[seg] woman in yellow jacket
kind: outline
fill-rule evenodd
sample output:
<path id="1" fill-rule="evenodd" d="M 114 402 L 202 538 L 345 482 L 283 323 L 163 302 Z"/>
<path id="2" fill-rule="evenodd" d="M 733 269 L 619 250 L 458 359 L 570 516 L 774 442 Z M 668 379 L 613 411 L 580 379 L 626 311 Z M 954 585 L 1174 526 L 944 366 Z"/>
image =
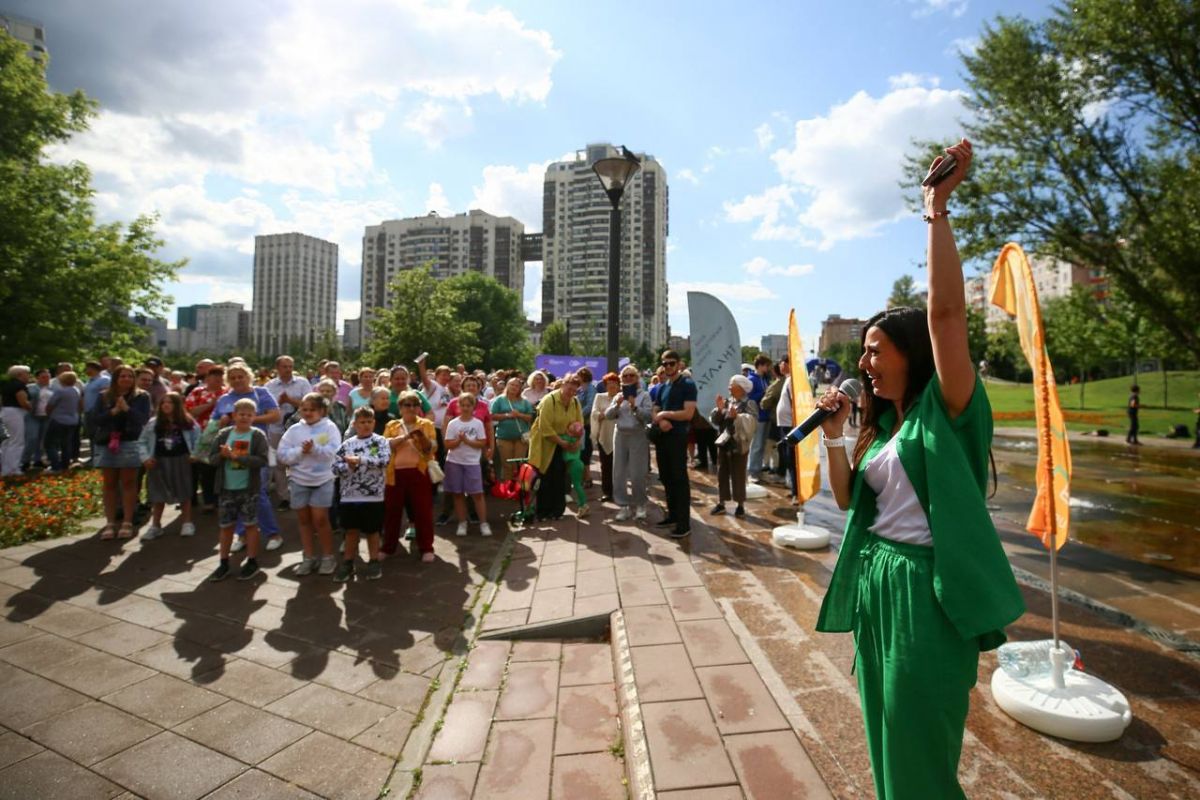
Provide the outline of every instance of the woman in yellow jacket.
<path id="1" fill-rule="evenodd" d="M 399 419 L 389 421 L 383 434 L 392 446 L 393 455 L 387 470 L 385 497 L 385 518 L 381 554 L 393 555 L 397 552 L 404 514 L 407 509 L 411 525 L 415 526 L 423 563 L 434 561 L 433 486 L 428 473 L 428 462 L 434 458 L 437 438 L 436 430 L 432 421 L 420 416 L 421 406 L 420 397 L 415 391 L 409 390 L 400 394 L 397 400 L 401 414 Z"/>
<path id="2" fill-rule="evenodd" d="M 574 373 L 567 373 L 559 388 L 548 393 L 538 404 L 536 417 L 531 429 L 529 461 L 542 476 L 536 502 L 537 519 L 559 519 L 565 513 L 567 484 L 566 472 L 562 454 L 564 450 L 579 450 L 582 441 L 568 443 L 563 437 L 567 435 L 567 429 L 574 422 L 582 423 L 582 409 L 575 396 L 580 386 L 579 380 Z"/>

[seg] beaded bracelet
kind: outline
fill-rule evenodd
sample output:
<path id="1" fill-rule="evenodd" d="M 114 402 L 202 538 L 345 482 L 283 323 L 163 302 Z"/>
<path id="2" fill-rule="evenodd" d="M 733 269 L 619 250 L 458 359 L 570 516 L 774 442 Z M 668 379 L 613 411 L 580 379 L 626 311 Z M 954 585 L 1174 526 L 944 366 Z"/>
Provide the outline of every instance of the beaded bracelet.
<path id="1" fill-rule="evenodd" d="M 840 436 L 832 439 L 826 437 L 822 433 L 822 441 L 826 449 L 833 447 L 844 447 L 846 443 L 846 440 L 844 436 Z"/>
<path id="2" fill-rule="evenodd" d="M 923 215 L 923 220 L 927 223 L 931 223 L 940 218 L 949 218 L 951 214 L 948 210 L 943 210 L 939 211 L 935 211 L 931 214 L 927 214 Z"/>

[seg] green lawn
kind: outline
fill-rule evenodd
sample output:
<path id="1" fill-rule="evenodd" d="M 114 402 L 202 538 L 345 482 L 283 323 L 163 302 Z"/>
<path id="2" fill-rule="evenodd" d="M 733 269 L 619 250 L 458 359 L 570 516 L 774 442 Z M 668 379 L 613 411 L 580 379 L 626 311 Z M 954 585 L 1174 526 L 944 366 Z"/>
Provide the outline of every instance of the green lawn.
<path id="1" fill-rule="evenodd" d="M 1200 403 L 1200 371 L 1167 371 L 1167 408 L 1163 407 L 1164 385 L 1163 372 L 1142 373 L 1137 379 L 1141 389 L 1142 407 L 1139 420 L 1143 435 L 1161 435 L 1177 424 L 1185 424 L 1193 435 L 1196 416 L 1194 410 Z M 1127 430 L 1126 405 L 1132 380 L 1130 376 L 1088 383 L 1085 388 L 1081 385 L 1059 385 L 1058 390 L 1069 430 L 1082 431 L 1106 428 L 1114 432 Z M 1032 427 L 1034 404 L 1031 385 L 987 382 L 986 386 L 998 427 Z M 1081 405 L 1081 393 L 1086 402 Z"/>

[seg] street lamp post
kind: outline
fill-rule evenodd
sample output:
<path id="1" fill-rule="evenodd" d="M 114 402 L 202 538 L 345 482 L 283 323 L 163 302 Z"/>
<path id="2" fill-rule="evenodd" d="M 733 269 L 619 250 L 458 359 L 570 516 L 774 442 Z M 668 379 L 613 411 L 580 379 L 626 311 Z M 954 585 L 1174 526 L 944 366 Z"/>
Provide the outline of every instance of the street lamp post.
<path id="1" fill-rule="evenodd" d="M 621 237 L 621 227 L 620 202 L 626 186 L 640 167 L 640 160 L 622 145 L 622 155 L 598 160 L 592 166 L 612 206 L 610 213 L 609 275 L 606 343 L 607 371 L 616 371 L 619 357 L 620 257 Z"/>

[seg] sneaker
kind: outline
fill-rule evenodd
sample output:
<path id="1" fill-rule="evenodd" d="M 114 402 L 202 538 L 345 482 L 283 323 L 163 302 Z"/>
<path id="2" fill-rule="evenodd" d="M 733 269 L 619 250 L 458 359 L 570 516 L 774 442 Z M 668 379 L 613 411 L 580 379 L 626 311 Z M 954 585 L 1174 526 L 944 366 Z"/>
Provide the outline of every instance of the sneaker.
<path id="1" fill-rule="evenodd" d="M 588 517 L 590 513 L 590 509 L 589 505 L 585 503 L 585 504 L 578 507 L 576 516 L 579 518 L 584 518 Z"/>
<path id="2" fill-rule="evenodd" d="M 482 522 L 480 525 L 480 532 L 482 536 L 487 537 L 492 536 L 492 530 L 488 522 Z"/>
<path id="3" fill-rule="evenodd" d="M 435 554 L 432 552 L 426 552 L 422 554 L 421 559 L 422 563 L 433 563 L 435 560 Z"/>
<path id="4" fill-rule="evenodd" d="M 298 576 L 306 576 L 313 573 L 318 568 L 318 559 L 314 557 L 304 557 L 294 569 L 294 574 Z"/>
<path id="5" fill-rule="evenodd" d="M 236 580 L 243 581 L 248 580 L 254 577 L 260 570 L 259 566 L 256 560 L 251 558 L 246 560 L 242 565 Z"/>
<path id="6" fill-rule="evenodd" d="M 669 534 L 671 538 L 676 539 L 681 539 L 686 537 L 690 535 L 690 528 L 684 529 L 676 528 Z"/>
<path id="7" fill-rule="evenodd" d="M 744 517 L 746 512 L 743 505 L 739 504 L 736 508 L 734 513 L 736 517 Z"/>
<path id="8" fill-rule="evenodd" d="M 415 526 L 409 526 L 405 531 L 404 537 L 406 541 L 411 541 L 415 540 L 416 536 L 416 530 Z"/>
<path id="9" fill-rule="evenodd" d="M 368 561 L 364 569 L 363 576 L 364 580 L 376 580 L 381 578 L 383 573 L 382 565 L 379 561 L 371 560 L 373 561 Z"/>
<path id="10" fill-rule="evenodd" d="M 435 525 L 438 526 L 445 526 L 450 522 L 450 518 L 448 514 L 443 513 L 436 518 Z"/>
<path id="11" fill-rule="evenodd" d="M 223 580 L 230 574 L 230 568 L 227 561 L 222 561 L 214 571 L 210 575 L 207 580 L 211 582 L 218 582 Z"/>
<path id="12" fill-rule="evenodd" d="M 637 507 L 635 514 L 635 520 L 640 521 L 645 521 L 647 518 L 647 508 L 643 505 Z"/>
<path id="13" fill-rule="evenodd" d="M 615 521 L 628 521 L 632 516 L 632 510 L 628 507 L 621 507 L 618 511 L 615 517 Z"/>
<path id="14" fill-rule="evenodd" d="M 142 533 L 141 539 L 146 540 L 151 540 L 156 539 L 162 536 L 164 532 L 160 525 L 153 523 Z"/>
<path id="15" fill-rule="evenodd" d="M 240 552 L 246 547 L 244 536 L 235 536 L 231 548 L 231 552 L 234 553 Z"/>
<path id="16" fill-rule="evenodd" d="M 194 536 L 196 532 L 196 528 L 194 523 L 189 522 L 182 524 L 180 536 L 189 537 Z"/>
<path id="17" fill-rule="evenodd" d="M 726 513 L 726 508 L 723 502 L 719 502 L 711 509 L 710 514 L 713 515 L 720 515 Z"/>
<path id="18" fill-rule="evenodd" d="M 668 516 L 667 516 L 654 525 L 657 527 L 674 527 L 676 523 L 674 519 Z"/>
<path id="19" fill-rule="evenodd" d="M 468 524 L 465 520 L 461 522 L 459 522 L 456 531 L 456 536 L 460 537 L 464 537 L 468 535 Z"/>
<path id="20" fill-rule="evenodd" d="M 335 582 L 344 583 L 349 581 L 355 573 L 354 562 L 346 560 L 342 562 L 333 579 Z"/>
<path id="21" fill-rule="evenodd" d="M 268 537 L 264 548 L 268 551 L 274 551 L 280 549 L 282 545 L 282 536 L 277 534 Z"/>
<path id="22" fill-rule="evenodd" d="M 318 574 L 323 575 L 333 575 L 337 567 L 337 560 L 335 556 L 330 555 L 321 557 L 318 569 Z"/>

